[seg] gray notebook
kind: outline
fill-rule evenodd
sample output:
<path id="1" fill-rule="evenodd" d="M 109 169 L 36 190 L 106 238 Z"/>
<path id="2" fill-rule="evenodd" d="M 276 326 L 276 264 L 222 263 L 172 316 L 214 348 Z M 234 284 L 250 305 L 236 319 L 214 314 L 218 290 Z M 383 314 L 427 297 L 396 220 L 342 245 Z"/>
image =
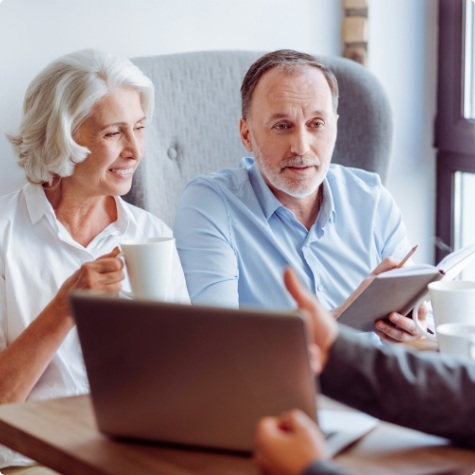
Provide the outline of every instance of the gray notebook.
<path id="1" fill-rule="evenodd" d="M 81 293 L 70 296 L 90 385 L 92 402 L 99 429 L 105 434 L 114 437 L 246 452 L 253 451 L 256 423 L 263 416 L 276 415 L 291 408 L 299 408 L 317 422 L 316 385 L 309 363 L 304 322 L 296 312 L 281 313 L 258 310 L 240 310 L 104 297 Z M 369 430 L 366 426 L 360 433 L 342 437 L 341 431 L 333 431 L 327 417 L 326 427 L 337 440 L 331 452 L 339 450 Z"/>

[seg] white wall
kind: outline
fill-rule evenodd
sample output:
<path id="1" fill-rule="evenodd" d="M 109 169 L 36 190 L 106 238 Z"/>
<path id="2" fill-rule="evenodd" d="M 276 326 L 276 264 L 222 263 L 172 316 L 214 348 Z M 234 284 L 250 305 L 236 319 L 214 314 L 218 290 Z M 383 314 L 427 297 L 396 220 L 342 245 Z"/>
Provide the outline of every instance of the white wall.
<path id="1" fill-rule="evenodd" d="M 381 81 L 390 98 L 395 120 L 395 140 L 390 172 L 387 185 L 401 207 L 411 241 L 419 244 L 419 249 L 413 259 L 418 262 L 432 262 L 435 230 L 435 150 L 433 146 L 433 137 L 436 103 L 437 50 L 437 27 L 438 15 L 437 0 L 370 0 L 370 37 L 369 68 Z"/>
<path id="2" fill-rule="evenodd" d="M 268 50 L 290 48 L 327 55 L 340 55 L 341 2 L 335 0 L 153 0 L 4 0 L 0 8 L 0 194 L 12 191 L 24 182 L 22 170 L 17 167 L 13 153 L 3 132 L 14 132 L 19 122 L 22 98 L 29 82 L 49 61 L 66 52 L 87 47 L 97 47 L 116 54 L 135 56 L 210 49 L 241 49 Z M 411 241 L 420 245 L 415 260 L 431 262 L 432 258 L 432 237 L 434 226 L 434 152 L 431 146 L 435 96 L 436 0 L 370 0 L 370 34 L 369 68 L 382 82 L 388 93 L 394 111 L 396 132 L 393 159 L 388 186 L 402 208 Z"/>

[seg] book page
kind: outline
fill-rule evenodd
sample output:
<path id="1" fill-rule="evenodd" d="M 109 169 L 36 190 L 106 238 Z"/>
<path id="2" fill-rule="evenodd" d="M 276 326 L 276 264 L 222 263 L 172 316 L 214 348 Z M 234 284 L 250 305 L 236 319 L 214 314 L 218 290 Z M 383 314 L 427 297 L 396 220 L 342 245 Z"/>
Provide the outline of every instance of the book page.
<path id="1" fill-rule="evenodd" d="M 398 276 L 421 275 L 433 274 L 439 270 L 435 266 L 428 264 L 415 264 L 400 268 L 395 268 L 378 274 L 378 278 L 389 278 Z"/>
<path id="2" fill-rule="evenodd" d="M 459 250 L 455 251 L 451 253 L 441 260 L 437 267 L 445 274 L 445 279 L 449 280 L 454 278 L 466 268 L 475 258 L 475 242 Z"/>

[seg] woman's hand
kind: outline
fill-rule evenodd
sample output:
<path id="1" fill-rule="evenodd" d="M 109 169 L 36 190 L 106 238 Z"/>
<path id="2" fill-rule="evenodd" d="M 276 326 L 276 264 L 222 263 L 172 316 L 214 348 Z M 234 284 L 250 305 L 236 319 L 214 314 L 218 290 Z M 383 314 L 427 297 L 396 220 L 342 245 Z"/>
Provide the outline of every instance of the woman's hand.
<path id="1" fill-rule="evenodd" d="M 70 277 L 63 284 L 56 295 L 43 310 L 19 336 L 6 348 L 0 352 L 0 403 L 20 402 L 26 400 L 30 392 L 47 367 L 56 352 L 74 325 L 69 306 L 69 293 L 74 290 L 92 290 L 102 293 L 118 293 L 121 288 L 121 282 L 124 277 L 122 260 L 117 257 L 119 250 L 114 248 L 114 251 L 95 260 L 84 264 Z"/>
<path id="2" fill-rule="evenodd" d="M 55 310 L 59 315 L 70 316 L 69 301 L 69 295 L 71 291 L 78 290 L 92 290 L 98 293 L 113 294 L 117 294 L 121 289 L 121 283 L 125 276 L 123 269 L 124 264 L 122 259 L 118 258 L 119 249 L 115 248 L 111 253 L 104 255 L 93 261 L 84 264 L 64 282 L 51 303 Z"/>

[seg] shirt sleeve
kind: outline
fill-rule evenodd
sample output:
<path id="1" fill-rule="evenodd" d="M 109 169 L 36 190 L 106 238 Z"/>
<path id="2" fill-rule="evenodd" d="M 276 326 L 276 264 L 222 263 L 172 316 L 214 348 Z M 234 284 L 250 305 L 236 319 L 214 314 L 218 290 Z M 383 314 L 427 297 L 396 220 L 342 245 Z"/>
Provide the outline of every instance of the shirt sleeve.
<path id="1" fill-rule="evenodd" d="M 381 185 L 380 196 L 378 204 L 378 209 L 375 229 L 377 242 L 380 252 L 381 258 L 392 257 L 396 259 L 402 259 L 407 253 L 411 247 L 407 235 L 406 229 L 401 212 L 394 199 L 386 188 Z"/>
<path id="2" fill-rule="evenodd" d="M 232 241 L 232 233 L 225 202 L 219 191 L 204 180 L 194 180 L 185 189 L 180 199 L 177 210 L 174 229 L 178 252 L 184 271 L 190 297 L 193 303 L 210 304 L 237 308 L 239 304 L 238 287 L 238 265 L 236 253 Z"/>
<path id="3" fill-rule="evenodd" d="M 475 406 L 472 402 L 475 394 L 475 366 L 472 362 L 429 352 L 415 352 L 398 345 L 373 345 L 347 328 L 340 326 L 340 333 L 331 350 L 329 359 L 321 378 L 321 389 L 324 394 L 341 402 L 386 421 L 450 439 L 461 445 L 475 447 L 475 426 L 466 422 L 475 420 Z"/>

